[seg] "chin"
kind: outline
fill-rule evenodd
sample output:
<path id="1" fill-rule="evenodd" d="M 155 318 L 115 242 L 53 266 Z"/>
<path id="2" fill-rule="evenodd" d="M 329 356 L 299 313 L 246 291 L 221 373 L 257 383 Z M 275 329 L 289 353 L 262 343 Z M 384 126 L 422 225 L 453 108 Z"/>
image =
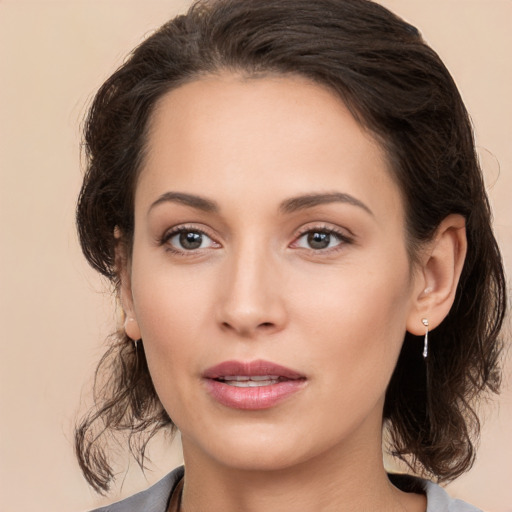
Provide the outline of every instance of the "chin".
<path id="1" fill-rule="evenodd" d="M 201 439 L 201 446 L 194 442 L 195 449 L 202 452 L 200 456 L 206 455 L 214 463 L 237 471 L 260 472 L 284 471 L 290 468 L 299 466 L 329 451 L 336 442 L 328 436 L 321 440 L 305 432 L 299 432 L 289 425 L 280 428 L 275 425 L 245 425 L 244 427 L 230 428 L 222 428 L 216 432 L 210 430 L 208 439 Z M 184 439 L 184 453 L 188 452 L 187 439 Z"/>
<path id="2" fill-rule="evenodd" d="M 273 471 L 286 469 L 300 462 L 301 454 L 298 449 L 301 445 L 300 440 L 293 438 L 288 431 L 276 432 L 275 426 L 271 427 L 271 433 L 268 429 L 246 426 L 249 428 L 222 428 L 217 433 L 210 428 L 207 439 L 195 440 L 188 439 L 186 434 L 182 433 L 182 441 L 185 458 L 190 454 L 194 459 L 205 456 L 219 465 L 241 471 Z"/>

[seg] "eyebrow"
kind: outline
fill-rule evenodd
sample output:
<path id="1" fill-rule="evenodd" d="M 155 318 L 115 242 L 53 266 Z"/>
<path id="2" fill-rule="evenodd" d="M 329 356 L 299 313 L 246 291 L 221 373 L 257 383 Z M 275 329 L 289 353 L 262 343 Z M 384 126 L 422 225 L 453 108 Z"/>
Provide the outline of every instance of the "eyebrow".
<path id="1" fill-rule="evenodd" d="M 359 207 L 371 215 L 374 216 L 374 215 L 370 208 L 361 201 L 349 194 L 338 192 L 334 192 L 330 193 L 323 193 L 303 195 L 288 199 L 282 202 L 280 206 L 280 211 L 287 214 L 325 204 L 334 203 L 338 202 L 348 204 Z"/>
<path id="2" fill-rule="evenodd" d="M 325 204 L 334 203 L 338 202 L 348 204 L 359 207 L 368 213 L 373 216 L 373 212 L 363 202 L 349 194 L 338 192 L 327 193 L 307 194 L 288 199 L 282 202 L 279 208 L 281 212 L 287 214 Z M 151 204 L 148 213 L 154 208 L 159 205 L 168 202 L 183 204 L 190 207 L 210 213 L 215 213 L 219 212 L 219 208 L 216 202 L 197 195 L 178 192 L 166 192 Z"/>
<path id="3" fill-rule="evenodd" d="M 166 192 L 160 196 L 157 200 L 152 203 L 148 211 L 148 213 L 154 208 L 162 203 L 171 202 L 182 204 L 200 210 L 207 212 L 214 213 L 219 211 L 218 205 L 213 201 L 196 195 L 178 192 Z"/>

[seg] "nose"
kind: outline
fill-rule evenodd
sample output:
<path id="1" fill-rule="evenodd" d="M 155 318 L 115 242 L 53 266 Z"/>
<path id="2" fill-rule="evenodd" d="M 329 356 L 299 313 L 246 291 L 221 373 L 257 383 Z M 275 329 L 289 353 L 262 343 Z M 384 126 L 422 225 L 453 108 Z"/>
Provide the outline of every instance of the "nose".
<path id="1" fill-rule="evenodd" d="M 275 257 L 267 251 L 257 249 L 253 247 L 246 247 L 239 250 L 226 260 L 219 289 L 217 309 L 218 321 L 221 329 L 235 333 L 239 336 L 246 338 L 253 338 L 263 334 L 275 333 L 283 329 L 287 322 L 287 314 L 285 306 L 283 285 L 285 277 L 279 271 Z"/>

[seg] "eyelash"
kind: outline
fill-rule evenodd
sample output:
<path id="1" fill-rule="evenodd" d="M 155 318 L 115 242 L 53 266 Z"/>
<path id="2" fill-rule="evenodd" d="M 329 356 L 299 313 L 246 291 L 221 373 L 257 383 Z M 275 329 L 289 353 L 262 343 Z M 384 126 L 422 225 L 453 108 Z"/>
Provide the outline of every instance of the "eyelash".
<path id="1" fill-rule="evenodd" d="M 221 246 L 213 239 L 205 230 L 195 227 L 183 225 L 174 228 L 169 231 L 165 232 L 163 236 L 159 240 L 159 245 L 164 246 L 165 244 L 165 250 L 174 254 L 185 257 L 197 255 L 197 250 L 201 250 L 200 248 L 195 250 L 178 249 L 169 243 L 172 238 L 183 233 L 195 233 L 209 238 L 216 245 Z"/>
<path id="2" fill-rule="evenodd" d="M 353 243 L 354 242 L 353 238 L 342 231 L 332 227 L 324 225 L 320 226 L 308 226 L 300 230 L 298 234 L 290 246 L 292 246 L 305 236 L 311 233 L 320 233 L 333 236 L 340 242 L 333 247 L 320 249 L 306 248 L 301 248 L 315 254 L 322 253 L 329 253 L 338 251 L 342 249 L 344 245 Z"/>
<path id="3" fill-rule="evenodd" d="M 304 236 L 313 233 L 321 233 L 326 235 L 333 236 L 340 242 L 333 247 L 316 249 L 312 248 L 296 247 L 310 252 L 314 254 L 335 252 L 341 250 L 344 245 L 353 243 L 353 238 L 347 235 L 343 231 L 323 225 L 322 226 L 306 227 L 300 230 L 294 240 L 289 246 L 293 248 Z M 196 227 L 183 225 L 174 228 L 169 231 L 165 232 L 163 236 L 158 240 L 160 246 L 166 246 L 165 250 L 174 254 L 185 257 L 197 255 L 197 250 L 205 250 L 205 248 L 192 249 L 188 250 L 184 249 L 178 249 L 169 243 L 172 238 L 183 233 L 195 233 L 206 237 L 219 247 L 221 246 L 217 241 L 204 230 Z"/>

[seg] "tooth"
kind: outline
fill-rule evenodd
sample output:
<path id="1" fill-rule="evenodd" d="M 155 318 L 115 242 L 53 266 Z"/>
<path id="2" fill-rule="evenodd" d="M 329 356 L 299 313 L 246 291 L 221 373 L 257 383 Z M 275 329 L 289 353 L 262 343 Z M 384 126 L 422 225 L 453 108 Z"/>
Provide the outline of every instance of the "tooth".
<path id="1" fill-rule="evenodd" d="M 264 380 L 254 381 L 250 380 L 242 381 L 226 381 L 229 385 L 237 387 L 260 387 L 275 384 L 279 382 L 278 379 L 274 379 L 276 380 Z"/>
<path id="2" fill-rule="evenodd" d="M 278 380 L 280 376 L 270 375 L 263 375 L 259 376 L 224 376 L 219 379 L 226 381 L 235 382 L 235 381 L 239 382 L 254 381 L 263 381 Z"/>

